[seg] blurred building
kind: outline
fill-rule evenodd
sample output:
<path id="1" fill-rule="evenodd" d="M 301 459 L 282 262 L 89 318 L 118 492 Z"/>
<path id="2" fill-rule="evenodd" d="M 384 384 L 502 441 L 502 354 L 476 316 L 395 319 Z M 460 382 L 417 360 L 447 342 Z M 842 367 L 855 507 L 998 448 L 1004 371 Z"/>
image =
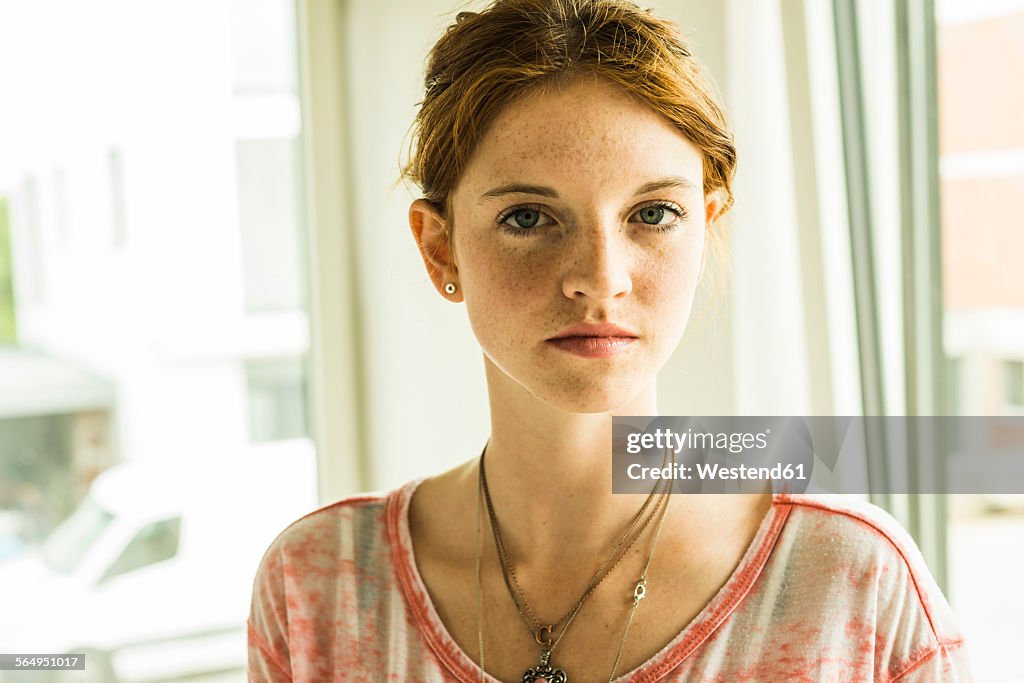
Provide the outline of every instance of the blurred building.
<path id="1" fill-rule="evenodd" d="M 174 459 L 188 455 L 238 452 L 244 444 L 306 436 L 305 357 L 308 346 L 295 28 L 292 3 L 279 0 L 248 2 L 193 0 L 167 5 L 109 0 L 91 4 L 46 0 L 5 6 L 0 15 L 17 11 L 20 30 L 0 51 L 0 60 L 28 65 L 5 91 L 0 192 L 8 197 L 17 347 L 0 357 L 3 411 L 0 415 L 0 478 L 12 489 L 21 478 L 50 481 L 51 470 L 39 463 L 59 462 L 76 475 L 56 488 L 72 498 L 95 472 L 119 460 Z M 78 405 L 67 397 L 92 391 L 92 401 Z M 20 466 L 34 457 L 35 469 Z"/>
<path id="2" fill-rule="evenodd" d="M 946 349 L 951 358 L 959 412 L 970 415 L 1024 414 L 1024 240 L 1024 221 L 1016 204 L 1024 194 L 1024 89 L 1019 83 L 1019 74 L 1024 73 L 1024 9 L 996 16 L 953 15 L 938 25 L 939 106 Z"/>

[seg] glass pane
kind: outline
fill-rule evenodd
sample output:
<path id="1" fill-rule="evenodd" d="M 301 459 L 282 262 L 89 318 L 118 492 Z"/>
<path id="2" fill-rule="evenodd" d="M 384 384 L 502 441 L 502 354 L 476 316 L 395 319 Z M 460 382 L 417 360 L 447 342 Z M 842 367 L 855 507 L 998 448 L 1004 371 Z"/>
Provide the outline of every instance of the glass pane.
<path id="1" fill-rule="evenodd" d="M 239 140 L 236 146 L 239 200 L 239 214 L 242 236 L 246 309 L 253 312 L 300 309 L 305 299 L 303 271 L 299 205 L 299 160 L 297 139 L 272 139 Z"/>
<path id="2" fill-rule="evenodd" d="M 968 3 L 946 0 L 937 3 L 937 26 L 944 298 L 946 355 L 957 358 L 954 412 L 964 415 L 1001 415 L 1024 414 L 1020 399 L 1024 353 L 1024 274 L 1020 267 L 1024 244 L 1017 204 L 1024 187 L 1024 89 L 1006 75 L 1024 73 L 1024 1 L 988 0 Z M 1020 624 L 1016 615 L 1024 605 L 1024 591 L 1018 579 L 1024 556 L 1024 496 L 950 496 L 949 539 L 950 596 L 970 643 L 975 678 L 980 681 L 1008 681 L 1024 679 L 1024 667 L 1019 656 Z"/>
<path id="3" fill-rule="evenodd" d="M 1005 385 L 1004 394 L 1004 400 L 1008 410 L 1012 411 L 1019 408 L 1024 408 L 1024 361 L 1016 360 L 1011 360 L 1003 362 L 1003 368 Z"/>
<path id="4" fill-rule="evenodd" d="M 174 3 L 37 0 L 0 4 L 0 82 L 4 93 L 0 127 L 0 507 L 0 652 L 55 652 L 69 644 L 106 653 L 142 638 L 153 663 L 146 678 L 168 679 L 244 681 L 245 617 L 258 559 L 284 525 L 316 507 L 315 450 L 308 437 L 306 400 L 308 332 L 301 120 L 298 95 L 295 4 L 290 0 L 220 0 Z M 42 623 L 42 604 L 65 610 Z M 111 667 L 126 667 L 124 658 L 110 657 Z M 89 605 L 89 614 L 74 614 L 75 605 Z M 114 671 L 124 681 L 135 673 Z"/>
<path id="5" fill-rule="evenodd" d="M 232 56 L 233 78 L 236 91 L 276 92 L 294 92 L 297 88 L 296 47 L 292 4 L 278 0 L 231 0 L 230 4 L 232 28 Z"/>
<path id="6" fill-rule="evenodd" d="M 283 440 L 309 436 L 304 397 L 307 393 L 305 358 L 295 358 L 269 361 L 252 361 L 247 364 L 247 372 L 250 415 L 250 439 L 254 442 Z"/>

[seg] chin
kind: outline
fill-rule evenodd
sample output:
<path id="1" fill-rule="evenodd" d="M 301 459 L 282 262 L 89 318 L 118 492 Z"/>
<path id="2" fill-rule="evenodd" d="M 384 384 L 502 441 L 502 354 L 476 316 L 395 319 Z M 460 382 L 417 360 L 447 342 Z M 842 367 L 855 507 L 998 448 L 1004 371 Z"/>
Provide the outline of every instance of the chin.
<path id="1" fill-rule="evenodd" d="M 565 412 L 594 414 L 618 412 L 634 400 L 639 389 L 631 383 L 619 382 L 614 385 L 598 384 L 570 387 L 565 384 L 542 394 L 534 394 L 541 400 Z"/>

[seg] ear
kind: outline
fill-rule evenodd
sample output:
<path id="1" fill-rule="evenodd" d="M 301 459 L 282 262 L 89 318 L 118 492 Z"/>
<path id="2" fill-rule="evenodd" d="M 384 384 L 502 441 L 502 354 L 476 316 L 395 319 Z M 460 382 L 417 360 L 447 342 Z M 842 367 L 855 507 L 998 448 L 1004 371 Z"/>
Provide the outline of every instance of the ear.
<path id="1" fill-rule="evenodd" d="M 702 281 L 706 262 L 708 247 L 708 237 L 713 223 L 717 218 L 720 205 L 720 201 L 717 193 L 711 193 L 705 197 L 705 237 L 703 241 L 702 255 L 699 272 L 698 279 Z"/>
<path id="2" fill-rule="evenodd" d="M 721 204 L 719 196 L 717 192 L 712 192 L 705 196 L 705 225 L 708 226 L 717 219 Z"/>
<path id="3" fill-rule="evenodd" d="M 409 208 L 409 219 L 410 227 L 429 275 L 436 289 L 447 299 L 457 302 L 463 301 L 461 286 L 452 294 L 445 293 L 443 288 L 446 283 L 452 282 L 458 285 L 457 269 L 452 258 L 452 251 L 446 226 L 447 222 L 432 204 L 424 199 L 416 199 Z"/>

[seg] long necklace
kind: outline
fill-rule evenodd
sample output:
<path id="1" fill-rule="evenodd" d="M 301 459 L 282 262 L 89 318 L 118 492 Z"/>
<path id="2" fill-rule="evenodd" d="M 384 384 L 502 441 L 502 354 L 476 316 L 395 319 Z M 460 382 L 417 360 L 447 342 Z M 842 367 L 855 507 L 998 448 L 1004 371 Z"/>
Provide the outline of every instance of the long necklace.
<path id="1" fill-rule="evenodd" d="M 510 575 L 525 604 L 525 595 L 514 577 L 514 572 L 501 543 L 497 522 L 490 499 L 483 460 L 486 446 L 481 454 L 478 479 L 477 516 L 477 555 L 476 570 L 479 661 L 481 666 L 480 681 L 484 682 L 485 674 L 481 565 L 483 543 L 482 538 L 480 506 L 481 498 L 486 502 L 496 542 L 502 555 L 503 575 L 506 585 L 524 623 L 542 648 L 540 664 L 527 670 L 521 679 L 522 683 L 567 683 L 568 678 L 563 670 L 551 665 L 550 658 L 553 651 L 566 632 L 585 601 L 634 543 L 654 516 L 659 516 L 659 521 L 652 539 L 643 571 L 633 590 L 632 604 L 609 678 L 611 683 L 620 662 L 636 609 L 647 592 L 647 575 L 667 511 L 668 495 L 662 495 L 654 508 L 626 547 L 608 568 L 607 566 L 637 523 L 660 486 L 656 485 L 621 537 L 613 550 L 595 574 L 584 593 L 567 615 L 554 624 L 556 625 L 568 616 L 568 620 L 557 638 L 552 642 L 550 638 L 554 625 L 543 628 L 538 625 L 536 631 L 529 623 L 510 583 Z M 673 481 L 667 480 L 663 494 L 671 494 Z M 536 616 L 529 610 L 536 624 Z"/>
<path id="2" fill-rule="evenodd" d="M 480 477 L 492 530 L 502 564 L 503 579 L 523 621 L 539 646 L 552 650 L 557 640 L 551 641 L 556 627 L 568 619 L 558 638 L 564 633 L 572 619 L 589 596 L 615 567 L 641 535 L 655 515 L 656 509 L 649 514 L 637 529 L 638 523 L 657 492 L 661 482 L 655 486 L 618 540 L 610 553 L 591 578 L 581 596 L 562 617 L 549 625 L 541 625 L 531 607 L 517 578 L 502 537 L 488 486 L 484 461 L 486 446 L 480 460 Z"/>

